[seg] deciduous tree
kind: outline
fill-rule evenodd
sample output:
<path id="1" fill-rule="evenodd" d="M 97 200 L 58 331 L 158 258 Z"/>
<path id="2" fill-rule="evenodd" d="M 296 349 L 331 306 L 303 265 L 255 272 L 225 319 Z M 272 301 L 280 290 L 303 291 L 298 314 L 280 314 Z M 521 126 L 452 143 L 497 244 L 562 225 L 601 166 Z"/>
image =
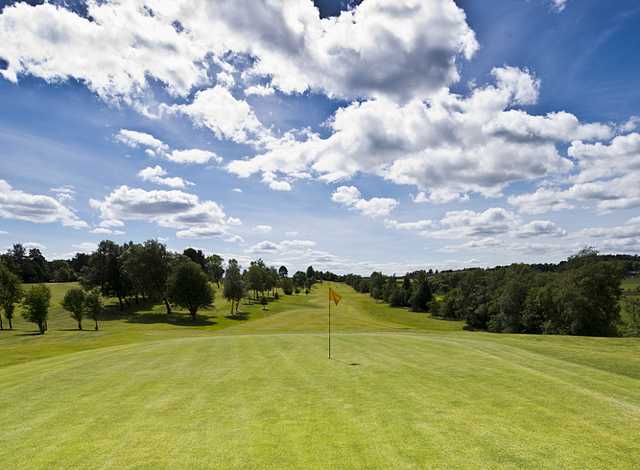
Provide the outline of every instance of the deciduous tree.
<path id="1" fill-rule="evenodd" d="M 23 316 L 26 320 L 37 324 L 41 334 L 45 333 L 47 329 L 47 322 L 51 293 L 48 287 L 43 284 L 39 284 L 32 287 L 26 291 L 23 301 L 24 309 Z"/>

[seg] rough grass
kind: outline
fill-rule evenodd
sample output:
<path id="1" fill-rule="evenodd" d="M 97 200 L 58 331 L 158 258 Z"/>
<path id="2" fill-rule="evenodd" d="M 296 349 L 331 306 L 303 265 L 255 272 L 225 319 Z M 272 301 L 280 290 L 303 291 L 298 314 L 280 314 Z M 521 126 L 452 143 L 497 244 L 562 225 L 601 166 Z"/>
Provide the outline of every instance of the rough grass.
<path id="1" fill-rule="evenodd" d="M 286 296 L 263 313 L 258 305 L 247 307 L 247 320 L 222 320 L 224 312 L 214 309 L 203 316 L 216 323 L 192 325 L 115 319 L 105 322 L 103 332 L 59 331 L 52 314 L 51 331 L 44 337 L 0 333 L 0 356 L 16 357 L 13 348 L 26 347 L 38 360 L 21 357 L 0 368 L 3 398 L 0 414 L 0 460 L 4 468 L 548 468 L 636 468 L 640 451 L 640 340 L 628 338 L 586 338 L 488 334 L 462 331 L 459 322 L 447 322 L 379 304 L 343 285 L 333 285 L 344 298 L 338 309 L 333 308 L 333 360 L 327 360 L 327 283 L 308 295 Z M 81 351 L 74 338 L 86 337 L 92 348 Z M 59 317 L 60 330 L 67 320 Z"/>

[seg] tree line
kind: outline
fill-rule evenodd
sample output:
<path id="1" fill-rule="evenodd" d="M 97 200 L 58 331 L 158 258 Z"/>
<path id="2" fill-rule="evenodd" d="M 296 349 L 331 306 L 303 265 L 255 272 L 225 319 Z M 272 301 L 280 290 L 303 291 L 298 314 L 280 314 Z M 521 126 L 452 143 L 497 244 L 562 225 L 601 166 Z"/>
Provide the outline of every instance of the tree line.
<path id="1" fill-rule="evenodd" d="M 465 329 L 512 333 L 557 334 L 596 336 L 640 335 L 640 299 L 631 295 L 622 302 L 620 283 L 624 276 L 640 274 L 640 257 L 627 255 L 601 255 L 591 248 L 585 248 L 575 255 L 557 264 L 516 264 L 488 269 L 475 268 L 452 271 L 417 271 L 398 278 L 374 272 L 368 277 L 350 274 L 342 279 L 356 290 L 396 307 L 406 307 L 415 312 L 428 312 L 439 318 L 465 321 Z M 621 304 L 627 309 L 627 322 L 623 323 L 621 317 Z"/>
<path id="2" fill-rule="evenodd" d="M 188 248 L 181 253 L 171 252 L 158 240 L 148 240 L 143 243 L 125 243 L 121 245 L 109 240 L 102 240 L 94 252 L 89 254 L 78 253 L 70 260 L 47 261 L 38 250 L 33 249 L 27 254 L 22 245 L 16 245 L 0 258 L 0 308 L 11 330 L 16 306 L 22 302 L 24 319 L 36 324 L 43 335 L 48 329 L 47 321 L 51 295 L 50 289 L 41 281 L 52 266 L 69 271 L 63 280 L 77 280 L 81 286 L 68 289 L 61 304 L 77 323 L 79 331 L 83 329 L 83 319 L 88 318 L 94 320 L 94 329 L 98 330 L 98 319 L 103 309 L 103 297 L 116 298 L 121 311 L 136 303 L 162 303 L 168 316 L 174 306 L 186 309 L 194 321 L 200 308 L 213 306 L 215 296 L 214 283 L 231 305 L 230 315 L 237 314 L 242 298 L 248 297 L 266 306 L 268 297 L 278 299 L 278 288 L 286 295 L 309 291 L 312 285 L 323 278 L 324 273 L 315 271 L 311 265 L 304 271 L 298 271 L 290 279 L 287 266 L 267 266 L 261 258 L 253 262 L 244 270 L 235 259 L 229 259 L 225 270 L 223 257 L 215 254 L 207 256 L 200 250 Z M 32 276 L 33 262 L 42 268 L 38 276 Z M 30 280 L 41 283 L 26 289 L 22 286 Z M 4 327 L 0 313 L 0 330 Z M 330 278 L 337 277 L 328 272 Z"/>

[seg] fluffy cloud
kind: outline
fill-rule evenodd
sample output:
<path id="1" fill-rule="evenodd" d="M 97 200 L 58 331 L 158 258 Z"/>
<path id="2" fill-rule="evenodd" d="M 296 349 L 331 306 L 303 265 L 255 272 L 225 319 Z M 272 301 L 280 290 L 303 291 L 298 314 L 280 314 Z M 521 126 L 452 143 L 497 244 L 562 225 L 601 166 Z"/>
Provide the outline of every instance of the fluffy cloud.
<path id="1" fill-rule="evenodd" d="M 240 143 L 256 143 L 270 136 L 269 131 L 264 128 L 249 105 L 244 101 L 235 99 L 227 88 L 220 86 L 198 91 L 191 103 L 183 105 L 177 105 L 165 108 L 167 112 L 179 112 L 189 117 L 196 125 L 210 129 L 218 139 L 225 139 Z"/>
<path id="2" fill-rule="evenodd" d="M 54 193 L 57 199 L 62 203 L 70 202 L 75 199 L 75 188 L 71 185 L 66 185 L 58 187 L 50 188 L 50 191 Z"/>
<path id="3" fill-rule="evenodd" d="M 0 55 L 8 61 L 8 67 L 1 72 L 6 79 L 16 81 L 19 74 L 30 74 L 52 81 L 78 79 L 103 98 L 131 100 L 149 88 L 149 77 L 162 83 L 171 95 L 186 96 L 193 87 L 212 81 L 206 73 L 209 62 L 220 65 L 228 52 L 250 56 L 254 62 L 245 75 L 266 77 L 273 86 L 286 93 L 301 93 L 308 89 L 343 98 L 386 96 L 398 99 L 427 95 L 459 79 L 455 61 L 460 56 L 470 58 L 478 48 L 474 33 L 467 24 L 464 12 L 451 0 L 369 0 L 337 17 L 322 19 L 312 0 L 285 0 L 280 2 L 188 0 L 165 2 L 158 0 L 113 1 L 107 2 L 88 2 L 88 18 L 49 4 L 30 6 L 24 3 L 5 8 L 0 18 L 0 33 L 6 39 L 0 47 Z"/>
<path id="4" fill-rule="evenodd" d="M 99 210 L 101 218 L 105 220 L 134 220 L 151 221 L 163 227 L 177 229 L 176 236 L 180 238 L 210 238 L 228 235 L 231 227 L 240 223 L 238 219 L 227 216 L 222 207 L 212 201 L 200 201 L 198 196 L 177 190 L 166 191 L 162 190 L 146 191 L 142 189 L 120 186 L 101 201 L 92 199 L 90 203 L 93 208 Z"/>
<path id="5" fill-rule="evenodd" d="M 576 202 L 583 202 L 593 206 L 602 213 L 618 209 L 626 209 L 640 207 L 640 174 L 635 171 L 624 176 L 607 180 L 577 183 L 572 185 L 565 189 L 559 187 L 541 188 L 532 193 L 513 196 L 508 199 L 509 203 L 517 207 L 520 212 L 531 214 L 539 214 L 551 211 L 573 208 Z"/>
<path id="6" fill-rule="evenodd" d="M 154 157 L 162 157 L 175 163 L 184 164 L 204 164 L 213 160 L 218 163 L 222 162 L 222 158 L 210 151 L 199 149 L 172 150 L 168 145 L 150 134 L 126 129 L 121 129 L 115 136 L 116 140 L 132 148 L 144 148 L 147 155 Z"/>
<path id="7" fill-rule="evenodd" d="M 59 200 L 49 196 L 32 194 L 13 188 L 8 182 L 0 179 L 0 218 L 21 220 L 36 223 L 53 223 L 58 222 L 65 226 L 78 229 L 83 228 L 88 228 L 88 224 L 79 218 L 77 214 L 71 209 L 62 204 Z"/>
<path id="8" fill-rule="evenodd" d="M 384 222 L 385 227 L 398 230 L 411 231 L 424 231 L 435 226 L 432 220 L 420 220 L 413 222 L 399 222 L 395 220 L 390 219 L 386 219 Z"/>
<path id="9" fill-rule="evenodd" d="M 147 133 L 125 129 L 121 129 L 115 136 L 116 140 L 130 147 L 135 148 L 141 147 L 150 149 L 156 152 L 165 152 L 169 150 L 169 147 L 160 140 Z"/>
<path id="10" fill-rule="evenodd" d="M 120 230 L 114 230 L 104 227 L 96 227 L 89 232 L 93 234 L 104 235 L 121 235 L 125 234 L 125 232 Z"/>
<path id="11" fill-rule="evenodd" d="M 455 248 L 484 248 L 496 246 L 507 238 L 562 237 L 566 235 L 566 231 L 559 227 L 554 222 L 543 220 L 536 220 L 525 223 L 514 213 L 500 207 L 493 207 L 481 212 L 476 212 L 471 210 L 449 211 L 437 222 L 429 220 L 421 220 L 413 222 L 399 222 L 395 220 L 385 220 L 385 226 L 390 229 L 418 232 L 422 236 L 439 239 L 471 239 L 462 245 L 456 245 Z"/>
<path id="12" fill-rule="evenodd" d="M 519 227 L 515 232 L 516 236 L 522 238 L 528 238 L 542 236 L 556 236 L 561 237 L 567 234 L 565 230 L 557 226 L 554 222 L 543 220 L 535 220 Z"/>
<path id="13" fill-rule="evenodd" d="M 374 218 L 387 216 L 398 206 L 398 201 L 391 198 L 381 198 L 375 197 L 367 200 L 362 197 L 360 191 L 354 186 L 339 186 L 332 195 L 332 200 L 337 203 L 341 204 L 353 209 L 360 211 L 363 215 Z"/>
<path id="14" fill-rule="evenodd" d="M 174 95 L 186 95 L 191 88 L 207 80 L 206 70 L 203 66 L 204 52 L 187 34 L 179 33 L 167 17 L 153 14 L 151 1 L 148 9 L 141 1 L 115 1 L 111 2 L 87 2 L 89 20 L 66 9 L 49 4 L 31 6 L 26 3 L 18 3 L 3 10 L 0 16 L 0 35 L 3 39 L 0 49 L 0 54 L 8 63 L 8 67 L 0 72 L 5 78 L 15 82 L 20 74 L 30 74 L 52 82 L 73 78 L 83 82 L 103 99 L 123 99 L 129 102 L 148 87 L 150 77 L 164 84 L 168 92 Z"/>
<path id="15" fill-rule="evenodd" d="M 314 247 L 316 243 L 310 240 L 285 240 L 279 243 L 266 240 L 264 240 L 244 250 L 248 253 L 257 254 L 269 254 L 283 252 L 292 252 L 297 253 L 301 250 L 306 250 Z"/>
<path id="16" fill-rule="evenodd" d="M 222 158 L 217 155 L 213 152 L 199 149 L 188 149 L 184 150 L 174 150 L 166 155 L 167 159 L 173 162 L 183 164 L 204 164 L 213 161 L 220 163 L 222 162 Z"/>
<path id="17" fill-rule="evenodd" d="M 153 167 L 147 167 L 138 172 L 138 175 L 142 180 L 154 183 L 160 185 L 168 186 L 172 188 L 176 188 L 181 189 L 193 184 L 180 177 L 167 177 L 167 172 L 161 166 L 157 165 Z"/>
<path id="18" fill-rule="evenodd" d="M 545 116 L 530 115 L 512 107 L 533 103 L 537 99 L 539 83 L 529 72 L 511 67 L 493 69 L 495 84 L 474 88 L 468 96 L 455 95 L 445 91 L 434 96 L 427 102 L 417 99 L 402 105 L 386 99 L 356 102 L 338 110 L 330 123 L 331 134 L 326 139 L 315 133 L 290 134 L 267 143 L 265 151 L 250 159 L 231 161 L 227 167 L 229 171 L 243 178 L 259 172 L 272 180 L 282 174 L 290 179 L 317 177 L 328 182 L 346 179 L 360 172 L 377 175 L 398 184 L 417 186 L 421 191 L 413 199 L 418 202 L 445 203 L 468 198 L 469 193 L 478 193 L 488 197 L 499 196 L 511 182 L 537 179 L 568 172 L 574 168 L 574 162 L 559 153 L 558 146 L 578 138 L 595 139 L 611 136 L 613 131 L 609 125 L 595 123 L 585 124 L 569 113 L 552 113 Z"/>
<path id="19" fill-rule="evenodd" d="M 569 0 L 551 0 L 552 7 L 558 12 L 563 12 L 566 7 L 567 1 Z"/>
<path id="20" fill-rule="evenodd" d="M 431 232 L 431 236 L 438 238 L 488 237 L 489 236 L 509 233 L 518 223 L 517 217 L 512 213 L 502 208 L 497 207 L 488 209 L 482 212 L 475 212 L 470 210 L 454 211 L 447 212 L 439 223 L 446 228 L 439 231 Z"/>
<path id="21" fill-rule="evenodd" d="M 532 193 L 513 196 L 509 198 L 509 203 L 517 207 L 521 212 L 533 214 L 572 208 L 579 202 L 588 204 L 603 212 L 618 209 L 640 207 L 640 134 L 635 132 L 624 135 L 618 135 L 606 142 L 586 142 L 582 140 L 573 141 L 566 152 L 577 162 L 576 171 L 567 177 L 565 184 L 552 187 L 542 187 Z"/>

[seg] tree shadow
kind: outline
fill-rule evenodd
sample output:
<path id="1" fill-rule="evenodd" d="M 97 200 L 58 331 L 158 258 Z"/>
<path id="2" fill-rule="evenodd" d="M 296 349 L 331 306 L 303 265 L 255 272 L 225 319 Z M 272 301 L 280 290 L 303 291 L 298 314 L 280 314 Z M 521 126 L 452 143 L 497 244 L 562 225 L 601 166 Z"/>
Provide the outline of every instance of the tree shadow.
<path id="1" fill-rule="evenodd" d="M 210 319 L 215 316 L 207 317 L 198 315 L 194 320 L 191 316 L 184 315 L 160 313 L 145 313 L 130 316 L 125 320 L 130 323 L 151 324 L 164 323 L 179 326 L 208 326 L 217 324 L 218 323 Z"/>
<path id="2" fill-rule="evenodd" d="M 38 332 L 30 332 L 26 333 L 19 333 L 15 335 L 17 336 L 45 336 Z"/>
<path id="3" fill-rule="evenodd" d="M 241 321 L 245 321 L 249 319 L 249 314 L 245 312 L 237 312 L 237 313 L 226 315 L 225 318 L 232 320 Z"/>

